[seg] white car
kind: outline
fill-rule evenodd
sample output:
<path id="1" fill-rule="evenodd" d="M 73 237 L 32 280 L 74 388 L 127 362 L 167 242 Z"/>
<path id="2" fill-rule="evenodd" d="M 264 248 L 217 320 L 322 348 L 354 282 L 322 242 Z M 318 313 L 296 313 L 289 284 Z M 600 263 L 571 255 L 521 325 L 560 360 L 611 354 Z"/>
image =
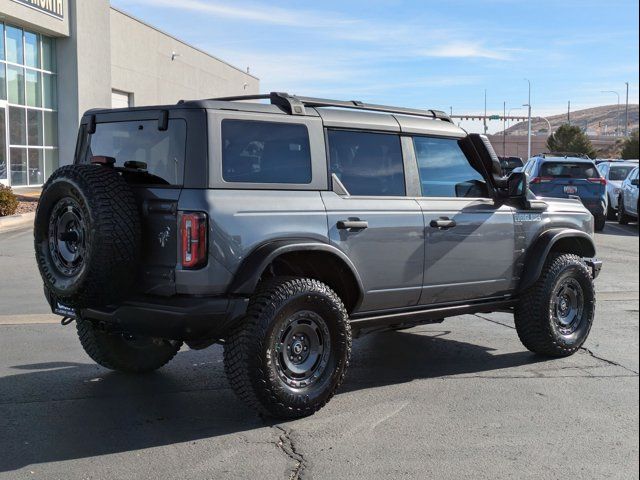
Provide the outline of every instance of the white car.
<path id="1" fill-rule="evenodd" d="M 607 161 L 599 164 L 598 169 L 607 182 L 606 191 L 607 189 L 607 199 L 608 203 L 607 216 L 608 220 L 615 220 L 617 217 L 618 203 L 618 199 L 620 195 L 623 182 L 631 171 L 638 166 L 638 163 L 626 161 Z"/>
<path id="2" fill-rule="evenodd" d="M 622 184 L 620 194 L 618 198 L 618 204 L 619 206 L 617 214 L 618 222 L 621 224 L 626 224 L 630 221 L 638 218 L 639 184 L 639 173 L 640 169 L 636 166 L 627 177 Z"/>

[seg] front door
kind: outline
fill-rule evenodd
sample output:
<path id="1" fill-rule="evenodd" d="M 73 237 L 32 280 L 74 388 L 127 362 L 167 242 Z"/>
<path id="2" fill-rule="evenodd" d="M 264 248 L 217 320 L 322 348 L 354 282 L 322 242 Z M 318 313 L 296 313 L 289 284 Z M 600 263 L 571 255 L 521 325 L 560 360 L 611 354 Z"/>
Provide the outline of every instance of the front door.
<path id="1" fill-rule="evenodd" d="M 4 185 L 8 185 L 9 181 L 8 174 L 9 169 L 8 166 L 9 161 L 8 148 L 8 133 L 7 110 L 6 102 L 0 100 L 0 184 Z"/>
<path id="2" fill-rule="evenodd" d="M 515 251 L 514 218 L 512 209 L 504 205 L 497 205 L 489 195 L 485 180 L 470 164 L 455 139 L 424 137 L 414 137 L 413 141 L 418 165 L 422 195 L 418 200 L 423 212 L 426 233 L 425 252 L 425 272 L 420 304 L 426 305 L 455 302 L 501 295 L 512 288 Z"/>
<path id="3" fill-rule="evenodd" d="M 402 151 L 399 135 L 392 134 L 338 130 L 328 130 L 327 141 L 332 171 L 350 194 L 340 195 L 334 192 L 321 192 L 328 216 L 328 234 L 331 242 L 347 254 L 356 267 L 366 291 L 359 312 L 407 307 L 416 305 L 421 294 L 424 259 L 424 229 L 423 216 L 417 201 L 406 197 Z"/>

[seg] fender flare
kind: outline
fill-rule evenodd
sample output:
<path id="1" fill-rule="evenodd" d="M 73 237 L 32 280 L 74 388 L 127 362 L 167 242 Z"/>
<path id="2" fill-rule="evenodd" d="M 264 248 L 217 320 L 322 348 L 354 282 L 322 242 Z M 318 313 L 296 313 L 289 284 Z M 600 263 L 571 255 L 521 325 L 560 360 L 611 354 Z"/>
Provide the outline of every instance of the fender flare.
<path id="1" fill-rule="evenodd" d="M 233 295 L 252 295 L 263 273 L 269 264 L 273 262 L 276 258 L 284 254 L 294 252 L 323 252 L 333 255 L 348 268 L 358 285 L 358 304 L 360 304 L 364 294 L 363 284 L 355 266 L 343 251 L 332 245 L 313 240 L 297 238 L 299 239 L 287 239 L 275 240 L 259 245 L 245 258 L 236 272 L 229 288 L 229 293 Z"/>
<path id="2" fill-rule="evenodd" d="M 539 278 L 547 258 L 554 246 L 561 240 L 568 240 L 576 245 L 570 251 L 584 258 L 590 258 L 595 256 L 596 250 L 593 238 L 589 234 L 579 230 L 564 228 L 557 228 L 548 230 L 542 233 L 534 243 L 527 255 L 523 271 L 518 288 L 518 292 L 523 291 L 532 286 Z"/>

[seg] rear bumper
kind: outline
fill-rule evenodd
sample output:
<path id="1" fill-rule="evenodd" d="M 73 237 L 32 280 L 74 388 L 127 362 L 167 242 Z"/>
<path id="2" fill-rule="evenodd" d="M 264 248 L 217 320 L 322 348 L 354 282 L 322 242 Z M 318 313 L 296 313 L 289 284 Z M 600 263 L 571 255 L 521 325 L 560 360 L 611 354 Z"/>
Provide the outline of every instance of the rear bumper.
<path id="1" fill-rule="evenodd" d="M 200 297 L 179 296 L 166 298 L 152 297 L 142 297 L 129 300 L 117 305 L 94 309 L 84 309 L 79 313 L 82 318 L 92 320 L 108 331 L 123 331 L 165 338 L 184 340 L 224 338 L 246 311 L 248 298 Z"/>
<path id="2" fill-rule="evenodd" d="M 583 259 L 587 266 L 591 271 L 592 275 L 592 278 L 595 280 L 599 275 L 602 268 L 603 262 L 600 260 L 596 258 L 587 258 Z"/>

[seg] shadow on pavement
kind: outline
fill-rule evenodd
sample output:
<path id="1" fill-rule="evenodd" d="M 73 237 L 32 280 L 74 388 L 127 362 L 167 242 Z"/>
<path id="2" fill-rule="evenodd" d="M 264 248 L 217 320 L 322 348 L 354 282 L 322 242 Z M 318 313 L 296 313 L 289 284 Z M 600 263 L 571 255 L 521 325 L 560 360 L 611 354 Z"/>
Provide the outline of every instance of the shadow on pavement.
<path id="1" fill-rule="evenodd" d="M 137 377 L 107 371 L 92 364 L 65 362 L 53 362 L 9 367 L 16 375 L 0 377 L 0 473 L 36 464 L 94 457 L 210 438 L 228 434 L 240 435 L 244 432 L 275 424 L 266 423 L 238 401 L 226 382 L 221 361 L 221 349 L 217 347 L 203 352 L 181 352 L 169 366 L 153 374 Z M 419 333 L 399 332 L 370 335 L 355 341 L 352 364 L 342 391 L 352 391 L 420 379 L 499 370 L 538 362 L 540 358 L 526 352 L 493 355 L 490 348 L 446 339 L 448 332 L 428 332 Z"/>
<path id="2" fill-rule="evenodd" d="M 631 223 L 627 225 L 621 225 L 616 222 L 607 222 L 605 228 L 601 231 L 596 233 L 596 235 L 609 236 L 627 236 L 629 237 L 638 236 L 638 223 Z"/>

